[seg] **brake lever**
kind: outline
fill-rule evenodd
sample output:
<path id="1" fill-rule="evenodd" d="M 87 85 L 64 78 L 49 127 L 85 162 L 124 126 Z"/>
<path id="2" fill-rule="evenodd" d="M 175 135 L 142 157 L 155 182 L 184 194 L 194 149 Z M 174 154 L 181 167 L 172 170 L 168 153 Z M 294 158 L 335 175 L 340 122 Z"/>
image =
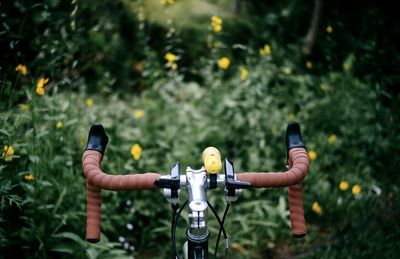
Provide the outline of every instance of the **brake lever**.
<path id="1" fill-rule="evenodd" d="M 180 182 L 180 164 L 178 161 L 171 169 L 170 174 L 170 178 L 160 178 L 155 181 L 154 184 L 164 190 L 163 192 L 165 197 L 169 203 L 171 203 L 172 207 L 176 210 L 179 205 Z"/>
<path id="2" fill-rule="evenodd" d="M 171 168 L 170 175 L 170 179 L 166 178 L 160 178 L 155 181 L 154 184 L 161 188 L 167 188 L 173 190 L 178 190 L 180 187 L 180 179 L 179 175 L 180 167 L 180 163 L 178 162 Z"/>
<path id="3" fill-rule="evenodd" d="M 241 189 L 248 189 L 252 187 L 252 184 L 248 182 L 240 181 L 236 180 L 235 177 L 234 168 L 233 164 L 230 160 L 226 159 L 225 159 L 224 163 L 225 177 L 225 185 L 227 193 L 227 201 L 233 201 L 237 200 L 239 194 Z"/>

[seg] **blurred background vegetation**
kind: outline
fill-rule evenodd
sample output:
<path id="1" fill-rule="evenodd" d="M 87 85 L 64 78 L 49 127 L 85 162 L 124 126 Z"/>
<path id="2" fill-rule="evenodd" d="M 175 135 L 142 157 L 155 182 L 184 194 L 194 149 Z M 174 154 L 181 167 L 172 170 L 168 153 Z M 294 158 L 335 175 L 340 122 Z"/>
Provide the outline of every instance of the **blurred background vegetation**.
<path id="1" fill-rule="evenodd" d="M 86 194 L 80 160 L 90 125 L 101 121 L 111 139 L 102 164 L 106 171 L 118 173 L 154 171 L 168 173 L 170 165 L 179 160 L 185 166 L 200 167 L 202 149 L 211 145 L 219 148 L 224 156 L 233 160 L 238 171 L 281 170 L 285 168 L 284 132 L 288 122 L 294 120 L 300 123 L 312 163 L 311 171 L 304 181 L 304 204 L 309 234 L 302 240 L 291 240 L 288 216 L 287 190 L 246 190 L 227 216 L 226 228 L 230 236 L 230 258 L 335 258 L 360 258 L 369 257 L 396 258 L 400 249 L 398 219 L 400 212 L 399 148 L 400 72 L 400 21 L 395 7 L 388 1 L 304 1 L 294 0 L 272 1 L 129 0 L 103 1 L 15 0 L 0 3 L 0 143 L 2 149 L 0 163 L 0 258 L 170 258 L 171 251 L 169 234 L 171 212 L 160 192 L 103 192 L 103 236 L 100 244 L 93 245 L 84 241 Z M 210 194 L 210 200 L 221 213 L 224 206 L 223 191 Z M 217 224 L 210 216 L 211 244 L 216 239 Z M 178 247 L 183 244 L 185 224 L 183 219 L 178 234 Z"/>

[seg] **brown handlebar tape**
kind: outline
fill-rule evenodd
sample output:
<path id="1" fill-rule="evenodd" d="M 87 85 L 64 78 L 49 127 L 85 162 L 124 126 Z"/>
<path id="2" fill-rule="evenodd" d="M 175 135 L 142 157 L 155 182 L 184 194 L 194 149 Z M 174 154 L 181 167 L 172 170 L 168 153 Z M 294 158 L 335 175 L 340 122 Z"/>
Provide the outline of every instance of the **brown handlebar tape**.
<path id="1" fill-rule="evenodd" d="M 87 182 L 86 184 L 87 192 L 87 211 L 86 238 L 88 242 L 94 243 L 98 242 L 100 239 L 101 212 L 101 189 L 95 187 Z"/>
<path id="2" fill-rule="evenodd" d="M 243 181 L 251 182 L 254 188 L 278 187 L 289 186 L 289 203 L 290 215 L 292 230 L 292 236 L 299 238 L 305 236 L 306 230 L 302 198 L 302 189 L 301 180 L 305 177 L 308 172 L 310 164 L 310 160 L 306 151 L 304 148 L 294 148 L 289 151 L 289 164 L 290 168 L 287 172 L 269 173 L 242 173 L 237 175 L 237 179 Z"/>
<path id="3" fill-rule="evenodd" d="M 159 188 L 154 184 L 155 180 L 160 179 L 160 174 L 156 173 L 133 174 L 127 175 L 110 175 L 103 172 L 100 168 L 100 163 L 102 155 L 97 151 L 92 150 L 88 150 L 84 152 L 83 159 L 83 167 L 84 173 L 89 183 L 99 188 L 109 190 L 133 190 L 154 189 Z"/>
<path id="4" fill-rule="evenodd" d="M 89 242 L 98 242 L 100 238 L 101 212 L 101 189 L 113 190 L 154 189 L 158 188 L 154 183 L 161 175 L 157 173 L 151 173 L 124 175 L 108 175 L 101 170 L 100 165 L 102 155 L 100 152 L 92 150 L 86 150 L 83 155 L 82 161 L 84 174 L 87 180 L 87 220 L 86 237 Z M 270 172 L 252 173 L 254 172 L 237 174 L 237 179 L 243 181 L 250 182 L 254 188 L 280 187 L 289 186 L 289 205 L 291 213 L 292 231 L 292 236 L 299 237 L 305 235 L 305 227 L 304 214 L 302 206 L 301 188 L 296 185 L 306 176 L 310 163 L 306 150 L 303 148 L 294 148 L 289 151 L 289 161 L 290 171 L 274 173 Z"/>
<path id="5" fill-rule="evenodd" d="M 288 171 L 272 173 L 273 172 L 246 172 L 237 174 L 237 180 L 244 181 L 252 183 L 252 187 L 257 188 L 279 187 L 283 187 L 290 186 L 296 184 L 302 180 L 306 175 L 308 171 L 310 163 L 306 150 L 303 148 L 294 148 L 289 151 L 289 166 L 291 167 Z"/>
<path id="6" fill-rule="evenodd" d="M 160 174 L 155 173 L 151 173 L 127 175 L 109 175 L 103 172 L 100 168 L 100 163 L 102 156 L 100 152 L 92 150 L 88 150 L 84 152 L 82 161 L 84 174 L 87 180 L 87 220 L 86 237 L 87 241 L 94 243 L 100 241 L 101 210 L 101 189 L 114 190 L 151 189 L 159 188 L 153 183 L 160 178 Z"/>
<path id="7" fill-rule="evenodd" d="M 301 238 L 305 236 L 306 234 L 306 227 L 304 215 L 302 196 L 302 190 L 303 188 L 301 183 L 298 183 L 298 184 L 290 186 L 289 189 L 289 201 L 290 217 L 292 229 L 292 236 L 297 238 Z"/>

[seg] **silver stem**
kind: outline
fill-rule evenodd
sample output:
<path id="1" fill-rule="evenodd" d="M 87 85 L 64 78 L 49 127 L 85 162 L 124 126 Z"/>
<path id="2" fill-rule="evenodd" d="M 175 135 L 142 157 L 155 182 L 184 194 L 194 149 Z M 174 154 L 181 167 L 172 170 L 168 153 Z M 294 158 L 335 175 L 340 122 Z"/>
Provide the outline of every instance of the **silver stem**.
<path id="1" fill-rule="evenodd" d="M 190 226 L 189 233 L 192 238 L 197 239 L 195 238 L 201 239 L 205 237 L 208 233 L 207 224 L 206 226 L 207 216 L 207 212 L 208 206 L 206 196 L 207 174 L 203 166 L 200 170 L 194 170 L 189 167 L 186 170 L 187 185 L 189 197 L 189 214 Z"/>

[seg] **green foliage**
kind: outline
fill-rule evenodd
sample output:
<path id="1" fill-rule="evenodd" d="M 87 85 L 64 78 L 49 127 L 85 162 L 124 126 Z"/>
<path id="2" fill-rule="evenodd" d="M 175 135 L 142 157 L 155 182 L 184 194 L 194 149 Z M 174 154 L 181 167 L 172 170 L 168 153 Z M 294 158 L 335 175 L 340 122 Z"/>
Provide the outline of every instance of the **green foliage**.
<path id="1" fill-rule="evenodd" d="M 287 202 L 287 190 L 246 190 L 232 208 L 225 224 L 231 244 L 231 256 L 238 258 L 286 257 L 290 255 L 317 258 L 346 257 L 351 258 L 380 256 L 394 258 L 399 248 L 397 240 L 399 230 L 395 221 L 400 213 L 398 166 L 399 114 L 398 75 L 392 69 L 398 66 L 399 54 L 391 38 L 400 33 L 396 28 L 390 36 L 379 39 L 385 21 L 392 21 L 392 14 L 379 7 L 361 6 L 368 13 L 357 15 L 362 21 L 375 16 L 370 22 L 380 33 L 354 35 L 354 27 L 346 31 L 347 16 L 342 14 L 343 6 L 327 3 L 333 9 L 322 19 L 313 56 L 303 57 L 300 50 L 313 8 L 298 1 L 283 1 L 274 4 L 249 1 L 234 9 L 226 7 L 228 1 L 194 3 L 187 1 L 163 5 L 157 1 L 109 1 L 102 3 L 87 1 L 43 1 L 36 3 L 19 0 L 2 4 L 1 15 L 0 46 L 5 52 L 1 65 L 0 105 L 0 255 L 22 258 L 126 258 L 139 257 L 164 258 L 170 253 L 170 209 L 159 191 L 123 192 L 103 191 L 102 241 L 94 246 L 84 240 L 85 222 L 85 182 L 81 167 L 81 158 L 90 125 L 98 121 L 104 125 L 110 140 L 102 165 L 105 171 L 113 173 L 153 171 L 166 174 L 172 164 L 179 160 L 183 166 L 201 167 L 201 150 L 211 145 L 219 148 L 223 156 L 233 160 L 237 171 L 277 171 L 285 169 L 286 159 L 284 132 L 288 121 L 299 121 L 312 163 L 311 171 L 304 181 L 304 206 L 310 234 L 302 241 L 289 241 L 290 231 Z M 209 200 L 221 214 L 225 204 L 223 191 L 208 192 Z M 178 228 L 178 248 L 184 243 L 188 215 L 184 212 Z M 211 24 L 211 15 L 221 15 L 223 23 L 221 32 L 216 32 Z M 132 157 L 129 150 L 137 143 L 144 149 L 138 161 Z M 218 226 L 210 215 L 211 244 L 215 243 Z M 175 54 L 174 67 L 164 58 L 167 52 Z M 226 68 L 217 63 L 223 56 L 230 60 Z M 377 67 L 387 67 L 384 58 L 391 57 L 392 66 L 385 70 Z M 26 66 L 27 74 L 15 70 L 19 64 Z M 266 43 L 271 53 L 260 52 Z M 50 80 L 39 87 L 41 78 Z M 334 30 L 330 33 L 325 30 L 329 24 Z M 387 50 L 377 50 L 386 44 Z"/>

